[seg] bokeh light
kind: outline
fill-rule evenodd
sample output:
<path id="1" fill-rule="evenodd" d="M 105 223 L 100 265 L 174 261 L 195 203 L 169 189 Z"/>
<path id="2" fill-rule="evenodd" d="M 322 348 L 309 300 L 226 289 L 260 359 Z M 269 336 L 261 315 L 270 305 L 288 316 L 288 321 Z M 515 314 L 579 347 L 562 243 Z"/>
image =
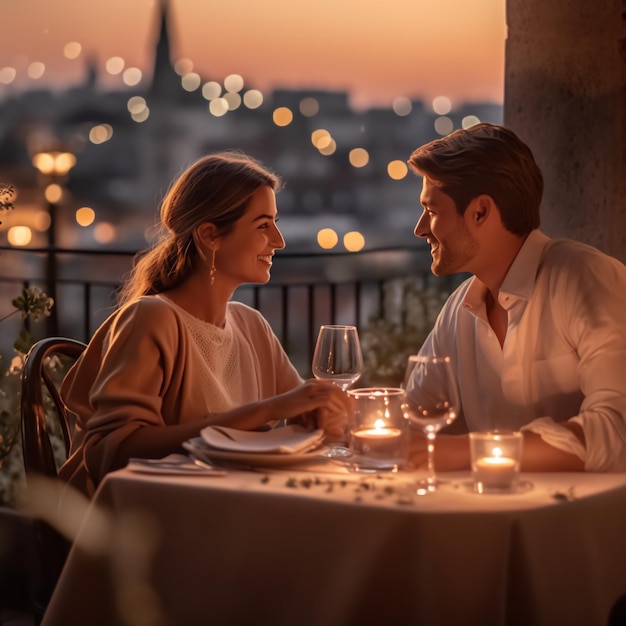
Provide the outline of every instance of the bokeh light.
<path id="1" fill-rule="evenodd" d="M 137 114 L 143 112 L 147 108 L 146 101 L 143 97 L 139 96 L 134 96 L 128 99 L 127 106 L 128 111 L 132 114 Z"/>
<path id="2" fill-rule="evenodd" d="M 94 227 L 93 234 L 94 238 L 98 243 L 105 244 L 110 243 L 114 240 L 116 235 L 116 231 L 115 227 L 111 224 L 107 222 L 101 222 Z"/>
<path id="3" fill-rule="evenodd" d="M 445 116 L 441 116 L 435 119 L 434 126 L 435 130 L 439 135 L 444 136 L 452 132 L 454 128 L 453 122 L 450 117 Z"/>
<path id="4" fill-rule="evenodd" d="M 174 65 L 175 72 L 180 76 L 184 76 L 184 75 L 193 71 L 193 63 L 190 59 L 186 58 L 182 58 L 177 60 Z"/>
<path id="5" fill-rule="evenodd" d="M 88 207 L 81 207 L 76 211 L 75 215 L 76 223 L 83 227 L 86 227 L 92 224 L 95 220 L 95 212 L 92 208 Z"/>
<path id="6" fill-rule="evenodd" d="M 337 148 L 337 147 L 336 143 L 334 139 L 330 138 L 330 142 L 322 147 L 318 147 L 320 154 L 324 155 L 325 156 L 329 156 L 335 153 Z"/>
<path id="7" fill-rule="evenodd" d="M 46 211 L 41 210 L 36 212 L 34 216 L 33 221 L 34 228 L 40 232 L 45 232 L 50 228 L 51 222 L 51 218 L 50 214 Z"/>
<path id="8" fill-rule="evenodd" d="M 434 112 L 439 115 L 444 115 L 448 114 L 451 110 L 452 106 L 451 102 L 449 98 L 445 96 L 438 96 L 433 99 L 432 103 L 432 107 Z"/>
<path id="9" fill-rule="evenodd" d="M 26 226 L 14 226 L 9 229 L 7 233 L 7 239 L 9 244 L 15 246 L 25 246 L 29 244 L 32 239 L 32 232 L 30 228 Z"/>
<path id="10" fill-rule="evenodd" d="M 244 79 L 240 75 L 236 74 L 229 74 L 224 80 L 224 88 L 229 92 L 238 92 L 242 90 L 244 86 Z"/>
<path id="11" fill-rule="evenodd" d="M 44 63 L 36 61 L 38 62 L 33 62 L 29 64 L 27 70 L 27 74 L 31 79 L 36 80 L 40 78 L 44 75 L 45 71 L 45 67 Z"/>
<path id="12" fill-rule="evenodd" d="M 118 56 L 115 56 L 108 59 L 105 64 L 105 68 L 107 72 L 112 75 L 116 75 L 120 74 L 123 70 L 125 65 L 124 59 Z"/>
<path id="13" fill-rule="evenodd" d="M 311 137 L 311 141 L 314 146 L 319 150 L 324 148 L 331 144 L 332 138 L 329 132 L 325 129 L 317 129 L 312 132 Z"/>
<path id="14" fill-rule="evenodd" d="M 17 72 L 13 67 L 6 66 L 0 69 L 0 84 L 10 84 L 15 80 Z"/>
<path id="15" fill-rule="evenodd" d="M 200 86 L 202 81 L 200 75 L 194 72 L 190 72 L 181 77 L 181 84 L 184 90 L 190 92 L 197 90 Z"/>
<path id="16" fill-rule="evenodd" d="M 213 100 L 209 103 L 209 110 L 212 115 L 216 117 L 222 117 L 228 112 L 229 108 L 228 101 L 224 98 L 220 97 Z"/>
<path id="17" fill-rule="evenodd" d="M 357 168 L 361 168 L 367 165 L 369 161 L 369 153 L 365 149 L 361 148 L 353 148 L 349 153 L 349 161 L 352 166 Z"/>
<path id="18" fill-rule="evenodd" d="M 214 81 L 207 81 L 202 87 L 202 91 L 201 91 L 203 98 L 209 101 L 213 100 L 221 96 L 222 92 L 222 86 L 218 82 Z"/>
<path id="19" fill-rule="evenodd" d="M 411 100 L 405 97 L 398 97 L 393 100 L 392 104 L 392 108 L 395 114 L 399 116 L 405 116 L 409 115 L 412 111 L 413 106 Z"/>
<path id="20" fill-rule="evenodd" d="M 260 91 L 255 89 L 251 89 L 246 92 L 243 97 L 243 101 L 245 105 L 248 109 L 256 109 L 260 107 L 263 103 L 263 96 Z"/>
<path id="21" fill-rule="evenodd" d="M 467 129 L 475 125 L 480 123 L 480 119 L 475 115 L 470 115 L 463 117 L 462 122 L 461 124 L 463 129 Z"/>
<path id="22" fill-rule="evenodd" d="M 142 77 L 142 73 L 140 69 L 135 67 L 131 67 L 124 70 L 122 77 L 123 82 L 128 86 L 135 86 L 141 82 Z"/>
<path id="23" fill-rule="evenodd" d="M 63 195 L 63 189 L 59 184 L 53 183 L 48 185 L 45 189 L 44 195 L 46 200 L 50 203 L 58 203 L 62 199 Z"/>
<path id="24" fill-rule="evenodd" d="M 337 233 L 331 228 L 325 228 L 318 231 L 317 236 L 317 242 L 319 246 L 323 249 L 330 249 L 334 248 L 337 244 L 339 240 Z"/>
<path id="25" fill-rule="evenodd" d="M 237 110 L 241 105 L 242 100 L 241 95 L 237 92 L 228 92 L 224 95 L 224 99 L 227 102 L 229 111 Z"/>
<path id="26" fill-rule="evenodd" d="M 150 110 L 147 105 L 145 99 L 140 96 L 134 96 L 128 99 L 126 105 L 134 122 L 140 123 L 146 121 L 150 115 Z"/>
<path id="27" fill-rule="evenodd" d="M 89 133 L 89 140 L 94 144 L 99 144 L 103 143 L 107 141 L 112 138 L 113 132 L 113 128 L 108 124 L 102 124 L 92 127 Z"/>
<path id="28" fill-rule="evenodd" d="M 306 97 L 300 101 L 299 106 L 299 110 L 302 115 L 306 117 L 313 117 L 318 114 L 319 110 L 319 103 L 316 98 L 310 97 Z"/>
<path id="29" fill-rule="evenodd" d="M 394 160 L 389 162 L 387 166 L 387 172 L 389 177 L 394 180 L 400 180 L 406 177 L 408 173 L 408 168 L 407 164 L 403 161 L 399 160 Z"/>
<path id="30" fill-rule="evenodd" d="M 82 51 L 82 47 L 80 43 L 76 42 L 70 42 L 65 44 L 63 52 L 64 56 L 68 59 L 75 59 L 79 57 Z"/>
<path id="31" fill-rule="evenodd" d="M 284 127 L 289 125 L 293 120 L 293 113 L 289 108 L 285 107 L 279 107 L 273 111 L 273 120 L 276 125 L 280 127 Z"/>
<path id="32" fill-rule="evenodd" d="M 365 245 L 365 238 L 360 232 L 356 231 L 350 231 L 344 235 L 343 240 L 344 247 L 351 252 L 357 252 L 363 249 Z"/>

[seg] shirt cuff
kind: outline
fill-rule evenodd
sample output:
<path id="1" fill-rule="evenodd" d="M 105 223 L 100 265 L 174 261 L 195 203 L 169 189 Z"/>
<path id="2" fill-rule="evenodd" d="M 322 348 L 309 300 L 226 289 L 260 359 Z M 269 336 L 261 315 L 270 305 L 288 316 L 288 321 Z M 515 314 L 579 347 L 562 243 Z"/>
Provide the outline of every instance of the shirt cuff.
<path id="1" fill-rule="evenodd" d="M 534 420 L 520 429 L 522 431 L 529 431 L 538 434 L 544 442 L 562 451 L 574 454 L 579 457 L 582 461 L 586 461 L 587 453 L 585 447 L 578 437 L 570 430 L 564 427 L 549 417 L 543 417 Z"/>

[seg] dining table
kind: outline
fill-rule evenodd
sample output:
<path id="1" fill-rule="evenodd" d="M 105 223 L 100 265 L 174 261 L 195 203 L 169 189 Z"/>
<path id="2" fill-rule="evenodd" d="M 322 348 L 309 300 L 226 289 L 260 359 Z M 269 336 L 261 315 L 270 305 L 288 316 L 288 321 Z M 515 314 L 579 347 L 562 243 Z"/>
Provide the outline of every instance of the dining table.
<path id="1" fill-rule="evenodd" d="M 333 626 L 434 625 L 607 626 L 612 606 L 626 591 L 626 474 L 568 473 L 522 473 L 518 488 L 509 494 L 476 494 L 469 472 L 440 473 L 438 490 L 419 496 L 414 486 L 421 472 L 358 473 L 335 461 L 318 459 L 292 467 L 225 467 L 223 471 L 194 475 L 142 472 L 130 467 L 107 474 L 89 505 L 45 615 L 43 626 L 94 625 L 161 626 L 210 625 Z"/>

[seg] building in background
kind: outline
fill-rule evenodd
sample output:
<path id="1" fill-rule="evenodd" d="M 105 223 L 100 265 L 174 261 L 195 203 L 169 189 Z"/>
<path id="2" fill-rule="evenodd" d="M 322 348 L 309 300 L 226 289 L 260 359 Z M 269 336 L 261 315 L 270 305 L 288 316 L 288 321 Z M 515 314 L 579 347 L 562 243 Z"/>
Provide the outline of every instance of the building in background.
<path id="1" fill-rule="evenodd" d="M 0 180 L 12 182 L 18 189 L 17 208 L 33 234 L 33 242 L 45 240 L 46 221 L 35 219 L 43 204 L 41 184 L 31 160 L 34 152 L 61 147 L 76 154 L 76 163 L 64 184 L 63 210 L 59 212 L 59 247 L 99 247 L 105 245 L 131 250 L 144 247 L 160 201 L 170 181 L 190 163 L 205 154 L 228 149 L 242 150 L 261 160 L 284 178 L 286 185 L 279 197 L 280 222 L 290 250 L 319 251 L 318 234 L 325 229 L 333 229 L 337 240 L 334 249 L 415 245 L 411 229 L 417 217 L 417 188 L 405 164 L 411 152 L 418 145 L 476 121 L 502 122 L 502 105 L 497 103 L 469 104 L 452 111 L 443 103 L 438 113 L 422 102 L 398 99 L 390 109 L 351 110 L 348 93 L 316 90 L 279 91 L 263 94 L 234 74 L 222 82 L 188 73 L 175 65 L 166 3 L 161 5 L 156 25 L 154 69 L 150 82 L 116 91 L 102 91 L 95 63 L 88 63 L 84 82 L 68 90 L 54 92 L 39 90 L 10 95 L 0 102 Z M 92 219 L 77 223 L 76 211 L 84 206 L 93 210 Z M 355 230 L 365 238 L 352 243 L 344 237 Z M 6 223 L 0 229 L 0 243 L 7 244 Z M 321 243 L 332 248 L 333 234 L 327 232 L 330 238 Z"/>

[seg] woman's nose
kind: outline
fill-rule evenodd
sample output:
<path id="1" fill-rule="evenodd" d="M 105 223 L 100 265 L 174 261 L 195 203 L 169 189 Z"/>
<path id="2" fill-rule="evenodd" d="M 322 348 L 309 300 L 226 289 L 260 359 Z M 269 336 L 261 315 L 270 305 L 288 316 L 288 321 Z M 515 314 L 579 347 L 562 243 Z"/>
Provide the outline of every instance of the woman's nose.
<path id="1" fill-rule="evenodd" d="M 272 239 L 272 246 L 276 249 L 281 249 L 285 248 L 285 241 L 282 234 L 277 226 L 275 226 L 275 231 L 274 235 Z"/>

